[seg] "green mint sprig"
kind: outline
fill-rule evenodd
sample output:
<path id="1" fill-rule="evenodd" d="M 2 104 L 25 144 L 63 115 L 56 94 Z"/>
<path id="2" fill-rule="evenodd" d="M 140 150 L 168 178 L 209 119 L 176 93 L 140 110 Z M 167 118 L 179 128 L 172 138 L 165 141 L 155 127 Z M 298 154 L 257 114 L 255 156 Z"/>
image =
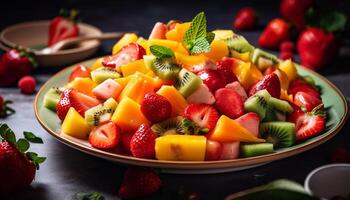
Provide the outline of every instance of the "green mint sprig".
<path id="1" fill-rule="evenodd" d="M 215 36 L 215 34 L 211 32 L 207 32 L 207 22 L 206 17 L 204 12 L 201 12 L 195 16 L 192 21 L 190 26 L 186 32 L 185 33 L 183 43 L 186 49 L 192 54 L 204 53 L 209 52 L 211 51 L 211 47 L 210 44 L 213 40 Z"/>
<path id="2" fill-rule="evenodd" d="M 151 47 L 150 45 L 150 50 L 152 54 L 158 58 L 169 58 L 174 57 L 174 52 L 169 48 L 162 46 L 156 45 L 152 45 Z"/>

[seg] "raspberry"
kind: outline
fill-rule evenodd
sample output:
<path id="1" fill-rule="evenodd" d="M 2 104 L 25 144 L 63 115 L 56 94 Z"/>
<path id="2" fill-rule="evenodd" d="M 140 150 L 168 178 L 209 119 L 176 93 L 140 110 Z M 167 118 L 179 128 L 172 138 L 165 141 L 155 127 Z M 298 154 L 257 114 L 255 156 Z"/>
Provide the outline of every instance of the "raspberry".
<path id="1" fill-rule="evenodd" d="M 291 41 L 286 41 L 282 43 L 281 43 L 280 47 L 280 51 L 283 52 L 288 52 L 292 53 L 294 50 L 294 43 Z"/>
<path id="2" fill-rule="evenodd" d="M 31 76 L 25 76 L 21 78 L 18 83 L 18 87 L 19 87 L 22 93 L 27 94 L 33 94 L 35 91 L 36 84 L 36 80 Z"/>
<path id="3" fill-rule="evenodd" d="M 289 52 L 282 52 L 279 56 L 280 59 L 283 60 L 292 59 L 293 61 L 293 53 Z"/>

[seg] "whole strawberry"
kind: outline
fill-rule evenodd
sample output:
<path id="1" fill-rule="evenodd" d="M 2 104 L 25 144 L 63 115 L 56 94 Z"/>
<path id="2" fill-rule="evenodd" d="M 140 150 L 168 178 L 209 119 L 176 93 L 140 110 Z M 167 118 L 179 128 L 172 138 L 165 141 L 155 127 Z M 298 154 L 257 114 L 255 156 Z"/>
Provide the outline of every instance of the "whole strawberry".
<path id="1" fill-rule="evenodd" d="M 283 18 L 284 18 L 292 23 L 300 32 L 305 26 L 304 17 L 306 12 L 313 4 L 313 0 L 281 0 L 280 7 L 280 12 Z"/>
<path id="2" fill-rule="evenodd" d="M 286 21 L 280 18 L 276 18 L 269 22 L 268 24 L 265 28 L 263 32 L 260 36 L 258 41 L 260 46 L 271 49 L 277 49 L 279 48 L 281 43 L 289 39 L 290 35 L 289 26 Z"/>
<path id="3" fill-rule="evenodd" d="M 41 139 L 37 137 L 32 133 L 28 132 L 24 132 L 25 139 L 22 138 L 16 141 L 16 137 L 12 130 L 5 124 L 0 124 L 0 164 L 0 195 L 5 196 L 13 192 L 20 190 L 29 185 L 33 180 L 35 176 L 36 169 L 39 169 L 39 164 L 44 162 L 46 158 L 40 157 L 34 152 L 26 152 L 29 147 L 29 142 L 39 143 L 43 143 Z"/>
<path id="4" fill-rule="evenodd" d="M 138 198 L 146 196 L 148 196 L 154 193 L 159 189 L 161 185 L 161 181 L 159 177 L 157 176 L 153 170 L 149 169 L 128 168 L 124 175 L 123 181 L 119 189 L 118 196 L 123 199 L 131 199 Z"/>
<path id="5" fill-rule="evenodd" d="M 235 17 L 233 24 L 233 27 L 238 30 L 244 30 L 253 28 L 256 24 L 258 19 L 256 13 L 254 9 L 250 7 L 246 7 L 241 9 L 240 9 Z"/>
<path id="6" fill-rule="evenodd" d="M 5 100 L 1 95 L 0 97 L 0 118 L 4 118 L 11 114 L 15 113 L 15 110 L 8 105 L 13 103 L 11 102 L 13 101 Z"/>
<path id="7" fill-rule="evenodd" d="M 130 150 L 133 156 L 140 158 L 153 158 L 155 154 L 155 141 L 157 136 L 156 135 L 148 125 L 144 124 L 142 124 L 134 134 L 131 139 L 130 142 Z"/>
<path id="8" fill-rule="evenodd" d="M 164 97 L 155 93 L 149 93 L 144 96 L 144 98 L 141 103 L 141 110 L 145 117 L 149 120 L 154 123 L 160 122 L 170 117 L 172 112 L 172 107 L 169 101 Z"/>

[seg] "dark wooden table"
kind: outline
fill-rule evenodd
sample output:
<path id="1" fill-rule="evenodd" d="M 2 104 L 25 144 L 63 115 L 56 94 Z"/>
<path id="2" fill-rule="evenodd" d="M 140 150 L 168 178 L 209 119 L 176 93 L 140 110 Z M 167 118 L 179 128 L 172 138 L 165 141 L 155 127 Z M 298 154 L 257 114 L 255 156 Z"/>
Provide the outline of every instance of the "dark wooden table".
<path id="1" fill-rule="evenodd" d="M 30 2 L 15 1 L 5 4 L 5 9 L 0 14 L 0 29 L 11 24 L 29 20 L 48 19 L 53 17 L 59 8 L 64 7 L 78 6 L 81 10 L 85 21 L 99 27 L 104 31 L 139 30 L 141 34 L 147 37 L 150 30 L 155 21 L 167 21 L 174 18 L 188 20 L 200 10 L 206 11 L 210 28 L 230 28 L 233 16 L 237 9 L 245 5 L 254 5 L 258 10 L 261 17 L 260 24 L 265 24 L 268 20 L 278 16 L 278 1 L 268 1 L 264 4 L 258 0 L 246 2 L 242 1 L 223 2 L 217 1 L 209 3 L 208 2 L 192 1 L 178 3 L 174 2 L 168 3 L 153 1 L 146 1 L 139 4 L 127 1 L 122 2 L 112 1 L 84 1 L 80 0 L 70 1 L 42 1 Z M 48 158 L 38 172 L 35 180 L 29 188 L 15 194 L 9 198 L 21 200 L 32 199 L 69 200 L 77 192 L 99 191 L 108 199 L 118 199 L 116 195 L 124 172 L 126 168 L 117 164 L 88 155 L 73 149 L 62 144 L 49 135 L 38 123 L 34 115 L 33 103 L 34 95 L 22 95 L 17 88 L 0 88 L 0 94 L 6 98 L 14 101 L 13 106 L 18 113 L 0 121 L 9 124 L 19 136 L 24 130 L 31 131 L 42 137 L 45 143 L 44 145 L 33 145 L 31 149 Z M 306 175 L 316 167 L 330 163 L 329 155 L 335 147 L 345 147 L 349 149 L 349 123 L 330 141 L 308 152 L 259 167 L 238 172 L 208 175 L 186 175 L 160 174 L 163 184 L 162 190 L 148 199 L 175 199 L 181 186 L 186 191 L 198 192 L 202 199 L 222 199 L 229 194 L 258 185 L 266 183 L 276 179 L 285 178 L 293 180 L 303 184 Z M 345 95 L 350 95 L 350 83 L 348 47 L 342 48 L 342 56 L 328 68 L 320 71 L 343 91 Z M 54 73 L 62 67 L 36 70 L 35 75 L 39 83 L 37 89 Z M 262 29 L 260 25 L 256 30 L 241 33 L 255 44 Z M 110 50 L 113 42 L 104 42 L 100 49 L 95 56 L 106 55 Z M 342 9 L 348 9 L 348 6 L 341 6 Z"/>

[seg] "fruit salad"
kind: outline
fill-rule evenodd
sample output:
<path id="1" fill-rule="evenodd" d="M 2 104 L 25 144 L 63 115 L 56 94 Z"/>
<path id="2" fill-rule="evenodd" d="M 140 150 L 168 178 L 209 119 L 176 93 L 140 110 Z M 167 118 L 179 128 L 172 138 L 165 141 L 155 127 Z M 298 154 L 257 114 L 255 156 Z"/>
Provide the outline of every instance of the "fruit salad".
<path id="1" fill-rule="evenodd" d="M 236 34 L 231 30 L 220 30 L 208 31 L 204 12 L 200 12 L 191 22 L 182 22 L 174 19 L 167 24 L 157 22 L 147 40 L 132 33 L 126 34 L 114 45 L 112 55 L 98 59 L 90 66 L 78 66 L 72 72 L 66 85 L 50 89 L 44 97 L 44 106 L 56 113 L 62 124 L 62 134 L 89 141 L 91 147 L 133 156 L 138 158 L 180 161 L 203 161 L 224 160 L 258 156 L 271 153 L 291 146 L 322 133 L 325 128 L 325 114 L 319 90 L 311 77 L 298 75 L 296 65 L 290 60 L 280 61 L 275 56 L 253 46 L 242 36 Z"/>

